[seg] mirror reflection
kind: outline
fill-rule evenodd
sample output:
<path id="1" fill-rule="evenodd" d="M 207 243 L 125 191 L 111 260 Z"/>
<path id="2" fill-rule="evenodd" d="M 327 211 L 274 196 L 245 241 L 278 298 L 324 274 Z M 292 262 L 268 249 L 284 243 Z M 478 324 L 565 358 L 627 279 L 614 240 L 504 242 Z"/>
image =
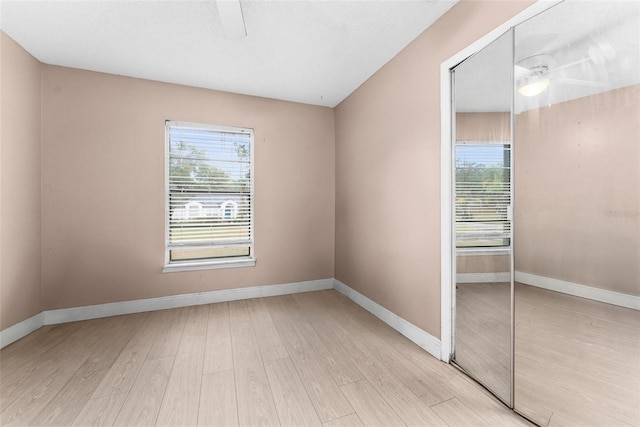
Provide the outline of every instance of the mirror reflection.
<path id="1" fill-rule="evenodd" d="M 516 296 L 515 315 L 515 408 L 541 425 L 640 425 L 640 277 L 640 210 L 640 133 L 639 2 L 589 2 L 567 1 L 552 8 L 515 28 L 515 147 L 514 151 L 515 209 L 514 228 Z"/>
<path id="2" fill-rule="evenodd" d="M 512 398 L 511 392 L 512 374 L 511 323 L 512 291 L 510 270 L 511 260 L 511 226 L 510 216 L 511 194 L 511 70 L 513 62 L 511 53 L 512 33 L 508 32 L 483 50 L 456 67 L 454 71 L 455 125 L 454 161 L 456 269 L 456 276 L 454 333 L 455 337 L 453 361 L 510 406 Z"/>

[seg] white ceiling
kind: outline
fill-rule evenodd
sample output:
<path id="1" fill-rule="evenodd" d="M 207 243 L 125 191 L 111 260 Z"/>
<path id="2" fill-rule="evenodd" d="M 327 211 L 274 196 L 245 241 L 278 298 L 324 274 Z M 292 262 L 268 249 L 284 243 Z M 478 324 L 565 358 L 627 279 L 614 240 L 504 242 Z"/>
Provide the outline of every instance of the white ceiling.
<path id="1" fill-rule="evenodd" d="M 274 1 L 240 0 L 248 36 L 240 39 L 225 39 L 214 0 L 134 1 L 99 0 L 65 1 L 58 0 L 40 1 L 0 0 L 0 28 L 43 63 L 298 102 L 332 107 L 338 104 L 450 8 L 458 0 L 370 0 L 350 1 L 304 0 Z"/>

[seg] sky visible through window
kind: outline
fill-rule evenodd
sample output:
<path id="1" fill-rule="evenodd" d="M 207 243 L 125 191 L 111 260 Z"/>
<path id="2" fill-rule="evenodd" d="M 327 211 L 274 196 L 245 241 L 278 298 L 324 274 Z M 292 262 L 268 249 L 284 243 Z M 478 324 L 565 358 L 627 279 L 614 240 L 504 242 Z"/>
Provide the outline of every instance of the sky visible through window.
<path id="1" fill-rule="evenodd" d="M 228 132 L 206 129 L 170 127 L 170 148 L 172 156 L 188 158 L 203 161 L 224 171 L 233 179 L 238 180 L 246 177 L 251 157 L 250 148 L 250 135 L 245 133 Z"/>
<path id="2" fill-rule="evenodd" d="M 480 143 L 476 144 L 456 144 L 456 164 L 465 163 L 473 163 L 487 167 L 504 167 L 505 146 L 501 144 L 495 144 Z"/>

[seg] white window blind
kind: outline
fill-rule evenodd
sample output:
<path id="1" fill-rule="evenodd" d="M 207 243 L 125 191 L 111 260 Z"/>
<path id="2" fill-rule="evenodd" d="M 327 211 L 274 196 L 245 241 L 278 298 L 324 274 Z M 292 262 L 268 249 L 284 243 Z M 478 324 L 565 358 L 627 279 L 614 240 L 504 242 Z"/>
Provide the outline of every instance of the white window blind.
<path id="1" fill-rule="evenodd" d="M 456 247 L 487 247 L 510 246 L 511 230 L 510 210 L 511 200 L 511 188 L 510 167 L 511 149 L 509 143 L 465 142 L 457 141 L 455 148 L 455 211 L 456 233 Z"/>
<path id="2" fill-rule="evenodd" d="M 166 125 L 167 153 L 167 263 L 195 261 L 251 259 L 253 255 L 253 131 L 249 129 L 223 127 L 168 121 Z"/>

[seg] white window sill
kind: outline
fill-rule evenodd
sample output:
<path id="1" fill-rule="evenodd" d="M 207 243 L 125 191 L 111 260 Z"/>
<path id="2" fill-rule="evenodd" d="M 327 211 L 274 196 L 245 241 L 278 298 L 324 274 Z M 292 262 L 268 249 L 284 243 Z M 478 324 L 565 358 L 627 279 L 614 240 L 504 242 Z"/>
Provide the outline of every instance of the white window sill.
<path id="1" fill-rule="evenodd" d="M 456 248 L 456 256 L 470 256 L 505 255 L 509 255 L 512 251 L 510 247 L 498 247 L 492 248 L 486 247 L 488 248 Z"/>
<path id="2" fill-rule="evenodd" d="M 173 262 L 164 266 L 162 272 L 167 273 L 186 271 L 192 271 L 214 269 L 233 268 L 250 267 L 254 267 L 256 263 L 255 259 L 251 259 L 243 258 L 244 259 L 232 260 L 228 259 L 224 260 L 210 261 L 195 261 Z"/>

